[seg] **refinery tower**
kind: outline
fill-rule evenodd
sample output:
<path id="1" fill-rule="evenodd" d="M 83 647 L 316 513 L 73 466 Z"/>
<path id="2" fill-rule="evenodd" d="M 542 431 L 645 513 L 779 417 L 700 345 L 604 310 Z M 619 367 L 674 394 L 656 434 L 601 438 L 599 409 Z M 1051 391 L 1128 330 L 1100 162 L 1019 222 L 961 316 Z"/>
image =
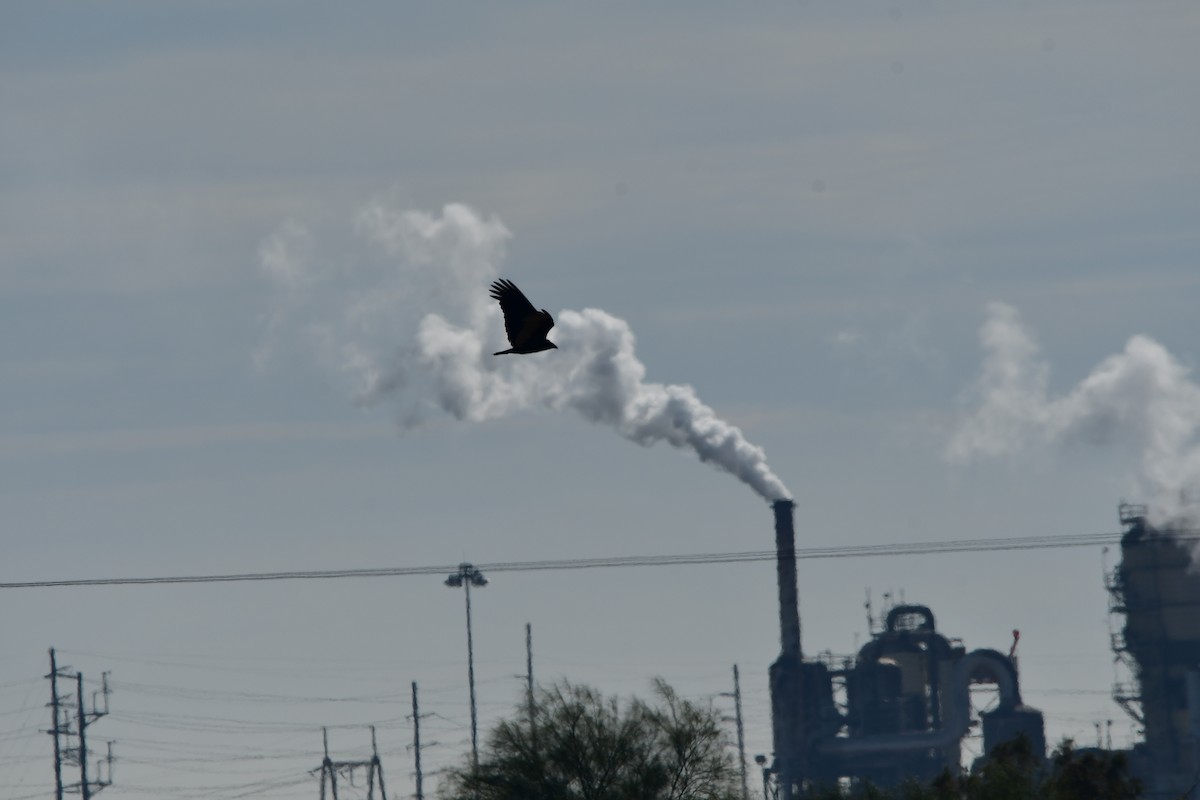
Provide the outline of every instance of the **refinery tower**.
<path id="1" fill-rule="evenodd" d="M 1122 563 L 1107 576 L 1112 622 L 1112 648 L 1125 675 L 1114 685 L 1113 698 L 1141 727 L 1144 740 L 1129 753 L 1134 771 L 1144 783 L 1147 798 L 1193 796 L 1184 793 L 1200 784 L 1200 566 L 1193 559 L 1197 531 L 1184 519 L 1157 528 L 1148 522 L 1146 506 L 1122 504 L 1119 517 L 1126 529 L 1121 542 Z"/>

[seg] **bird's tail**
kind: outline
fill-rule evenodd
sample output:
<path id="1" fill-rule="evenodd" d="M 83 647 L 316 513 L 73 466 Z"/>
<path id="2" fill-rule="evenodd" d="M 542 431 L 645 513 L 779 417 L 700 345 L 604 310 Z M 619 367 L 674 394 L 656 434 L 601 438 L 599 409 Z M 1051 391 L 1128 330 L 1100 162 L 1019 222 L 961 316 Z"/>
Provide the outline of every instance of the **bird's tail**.
<path id="1" fill-rule="evenodd" d="M 511 348 L 507 350 L 498 351 L 492 354 L 495 355 L 510 354 L 514 352 L 515 351 Z"/>

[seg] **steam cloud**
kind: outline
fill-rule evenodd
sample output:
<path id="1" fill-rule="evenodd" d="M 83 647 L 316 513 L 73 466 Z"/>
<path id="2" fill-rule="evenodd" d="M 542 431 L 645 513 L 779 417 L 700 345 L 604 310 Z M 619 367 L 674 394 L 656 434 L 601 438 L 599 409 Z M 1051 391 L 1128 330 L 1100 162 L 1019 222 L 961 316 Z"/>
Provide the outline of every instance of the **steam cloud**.
<path id="1" fill-rule="evenodd" d="M 315 237 L 299 224 L 287 223 L 261 244 L 260 267 L 276 289 L 264 339 L 255 359 L 261 363 L 289 343 L 300 340 L 326 365 L 352 377 L 358 402 L 365 405 L 392 403 L 401 429 L 413 429 L 445 414 L 468 423 L 492 420 L 529 408 L 571 409 L 589 421 L 609 426 L 628 440 L 647 446 L 662 440 L 736 476 L 768 501 L 786 498 L 791 494 L 767 465 L 764 451 L 698 399 L 693 387 L 645 382 L 645 366 L 636 357 L 634 335 L 627 322 L 595 308 L 557 312 L 551 337 L 560 349 L 540 357 L 492 357 L 504 335 L 501 314 L 486 289 L 498 274 L 509 232 L 496 217 L 486 219 L 465 205 L 449 204 L 437 215 L 402 209 L 382 199 L 360 210 L 355 221 L 356 240 L 368 243 L 367 255 L 326 261 L 316 252 Z"/>
<path id="2" fill-rule="evenodd" d="M 1194 491 L 1200 484 L 1200 387 L 1190 379 L 1190 371 L 1156 341 L 1142 334 L 1131 337 L 1122 352 L 1105 359 L 1080 383 L 1060 398 L 1048 395 L 1049 368 L 1014 308 L 1000 303 L 989 305 L 987 319 L 980 332 L 986 354 L 982 374 L 975 388 L 979 405 L 952 436 L 945 454 L 951 461 L 964 462 L 974 458 L 1016 453 L 1041 443 L 1062 444 L 1078 442 L 1121 446 L 1134 455 L 1138 463 L 1138 489 L 1150 502 L 1150 520 L 1158 525 L 1196 514 Z"/>

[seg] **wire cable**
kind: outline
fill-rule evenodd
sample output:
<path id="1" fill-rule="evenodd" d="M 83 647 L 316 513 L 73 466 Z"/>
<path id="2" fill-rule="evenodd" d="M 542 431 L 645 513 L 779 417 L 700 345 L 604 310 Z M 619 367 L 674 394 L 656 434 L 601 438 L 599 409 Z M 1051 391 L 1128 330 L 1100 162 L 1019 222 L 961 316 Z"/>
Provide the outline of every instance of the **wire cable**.
<path id="1" fill-rule="evenodd" d="M 801 548 L 795 550 L 795 557 L 800 560 L 875 557 L 1089 547 L 1114 545 L 1120 543 L 1124 533 L 1109 533 L 978 539 Z M 220 583 L 442 575 L 456 571 L 459 565 L 432 565 L 411 567 L 356 568 L 224 574 L 96 578 L 0 582 L 0 589 L 16 589 Z M 723 553 L 650 555 L 486 563 L 475 565 L 483 572 L 518 572 L 741 563 L 775 560 L 777 554 L 773 549 Z M 1183 542 L 1200 540 L 1200 529 L 1173 529 L 1170 533 L 1171 540 Z"/>

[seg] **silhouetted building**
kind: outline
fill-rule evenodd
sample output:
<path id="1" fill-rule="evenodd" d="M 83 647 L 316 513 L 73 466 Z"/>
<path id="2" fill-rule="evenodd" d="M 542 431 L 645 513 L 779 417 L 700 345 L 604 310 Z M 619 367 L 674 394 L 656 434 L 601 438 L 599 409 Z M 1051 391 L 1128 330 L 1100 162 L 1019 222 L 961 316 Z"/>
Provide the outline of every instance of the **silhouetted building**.
<path id="1" fill-rule="evenodd" d="M 971 686 L 990 683 L 997 691 L 996 707 L 981 714 L 984 752 L 1019 735 L 1027 736 L 1036 754 L 1045 755 L 1043 714 L 1022 704 L 1016 665 L 1007 655 L 987 648 L 968 652 L 960 641 L 946 638 L 937 631 L 932 610 L 921 605 L 897 605 L 888 611 L 884 625 L 854 657 L 805 659 L 801 653 L 792 502 L 780 501 L 775 506 L 782 653 L 769 671 L 771 693 L 775 759 L 771 768 L 783 799 L 790 800 L 809 786 L 829 786 L 843 778 L 869 781 L 885 787 L 908 779 L 929 780 L 946 768 L 957 769 L 961 759 L 961 743 L 972 723 Z"/>
<path id="2" fill-rule="evenodd" d="M 1130 753 L 1135 772 L 1147 788 L 1146 798 L 1178 797 L 1195 785 L 1200 769 L 1200 578 L 1182 522 L 1157 529 L 1146 520 L 1146 507 L 1122 503 L 1119 516 L 1126 529 L 1121 545 L 1122 563 L 1107 577 L 1111 612 L 1124 616 L 1124 624 L 1113 635 L 1113 650 L 1132 673 L 1133 683 L 1119 682 L 1114 688 L 1114 699 L 1142 726 L 1144 741 Z"/>

